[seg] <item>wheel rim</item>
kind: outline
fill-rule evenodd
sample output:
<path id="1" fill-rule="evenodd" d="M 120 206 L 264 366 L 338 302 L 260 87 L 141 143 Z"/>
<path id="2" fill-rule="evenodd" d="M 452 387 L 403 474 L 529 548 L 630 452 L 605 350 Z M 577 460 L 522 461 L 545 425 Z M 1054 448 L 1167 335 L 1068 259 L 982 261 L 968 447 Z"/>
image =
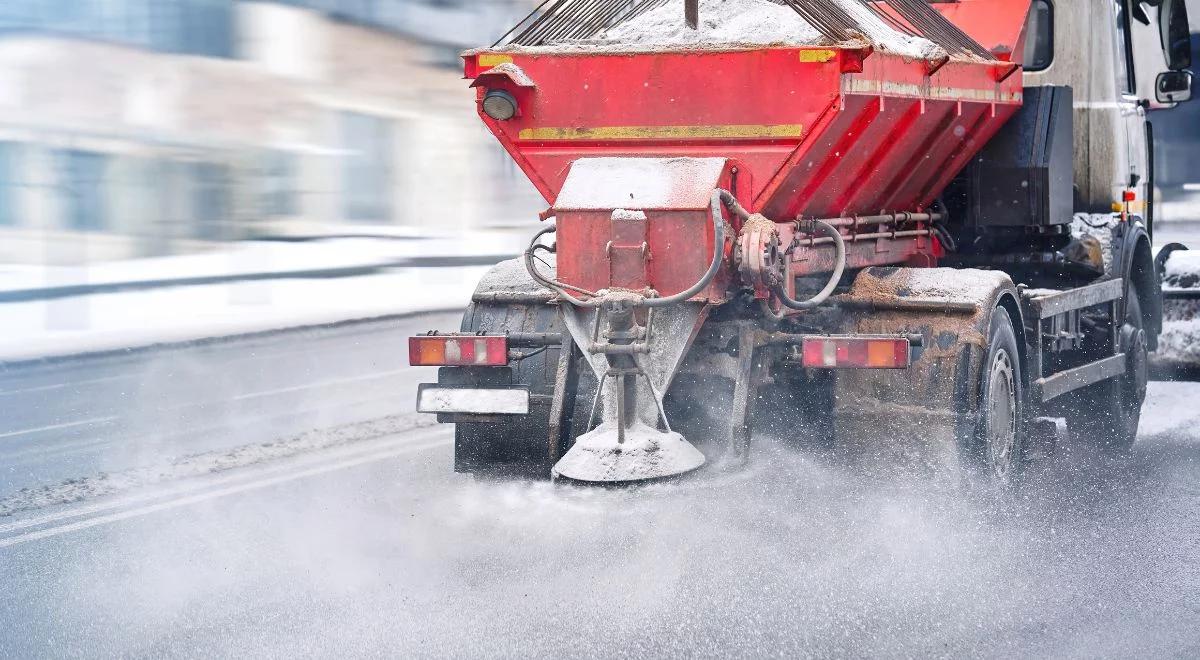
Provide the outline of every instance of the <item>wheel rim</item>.
<path id="1" fill-rule="evenodd" d="M 1010 357 L 1006 351 L 1001 350 L 997 352 L 989 370 L 989 399 L 986 403 L 987 408 L 985 436 L 989 468 L 999 478 L 1006 479 L 1010 476 L 1016 453 L 1017 425 L 1017 404 L 1013 365 Z"/>

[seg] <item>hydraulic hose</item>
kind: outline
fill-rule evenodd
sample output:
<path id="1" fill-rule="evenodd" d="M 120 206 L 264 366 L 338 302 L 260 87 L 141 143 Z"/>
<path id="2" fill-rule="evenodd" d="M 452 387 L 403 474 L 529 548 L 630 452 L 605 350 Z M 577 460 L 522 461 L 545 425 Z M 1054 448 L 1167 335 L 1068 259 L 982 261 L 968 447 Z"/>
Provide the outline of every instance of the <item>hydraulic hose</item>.
<path id="1" fill-rule="evenodd" d="M 580 307 L 596 308 L 602 304 L 599 300 L 590 300 L 586 301 L 576 298 L 566 291 L 561 283 L 547 278 L 538 271 L 534 263 L 534 253 L 539 248 L 547 249 L 537 242 L 544 236 L 556 232 L 556 226 L 551 225 L 541 230 L 533 238 L 529 246 L 524 253 L 524 264 L 531 278 L 543 286 L 553 291 L 570 304 Z"/>
<path id="2" fill-rule="evenodd" d="M 830 224 L 820 220 L 813 220 L 814 225 L 823 231 L 834 243 L 836 251 L 836 262 L 834 270 L 825 288 L 815 296 L 805 301 L 797 301 L 788 296 L 783 285 L 777 285 L 771 289 L 774 294 L 785 307 L 795 310 L 807 310 L 815 308 L 823 303 L 832 295 L 843 275 L 846 264 L 846 248 L 844 240 L 839 230 Z"/>
<path id="3" fill-rule="evenodd" d="M 643 299 L 637 306 L 652 308 L 660 308 L 683 302 L 698 294 L 709 286 L 719 271 L 723 260 L 725 237 L 725 223 L 722 211 L 722 205 L 744 221 L 751 216 L 731 193 L 722 189 L 715 189 L 710 199 L 710 207 L 714 236 L 713 256 L 708 269 L 702 277 L 688 289 L 668 297 Z M 556 232 L 556 226 L 550 226 L 537 233 L 524 253 L 524 264 L 531 277 L 541 285 L 553 291 L 567 302 L 578 307 L 596 308 L 604 304 L 600 297 L 590 300 L 581 300 L 568 293 L 564 284 L 547 278 L 538 271 L 534 263 L 534 253 L 538 248 L 547 249 L 537 242 L 545 235 Z"/>
<path id="4" fill-rule="evenodd" d="M 937 236 L 945 249 L 949 252 L 956 252 L 958 248 L 956 242 L 945 227 L 939 223 L 935 223 L 930 226 L 935 236 Z"/>

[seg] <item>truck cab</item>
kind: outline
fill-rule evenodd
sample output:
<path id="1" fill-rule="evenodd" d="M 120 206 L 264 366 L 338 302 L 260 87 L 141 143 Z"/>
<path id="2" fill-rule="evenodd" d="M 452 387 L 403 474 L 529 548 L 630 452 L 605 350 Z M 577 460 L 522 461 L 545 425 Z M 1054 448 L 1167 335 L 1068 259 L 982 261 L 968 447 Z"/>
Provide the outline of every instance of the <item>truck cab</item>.
<path id="1" fill-rule="evenodd" d="M 1153 198 L 1154 185 L 1153 130 L 1147 114 L 1191 99 L 1191 55 L 1187 11 L 1183 0 L 1162 0 L 1153 4 L 1129 0 L 1033 0 L 1025 50 L 1025 86 L 1062 85 L 1073 89 L 1075 133 L 1074 137 L 1075 209 L 1078 213 L 1109 214 L 1116 205 L 1125 205 L 1127 193 L 1134 194 L 1126 207 L 1152 232 L 1154 219 Z"/>

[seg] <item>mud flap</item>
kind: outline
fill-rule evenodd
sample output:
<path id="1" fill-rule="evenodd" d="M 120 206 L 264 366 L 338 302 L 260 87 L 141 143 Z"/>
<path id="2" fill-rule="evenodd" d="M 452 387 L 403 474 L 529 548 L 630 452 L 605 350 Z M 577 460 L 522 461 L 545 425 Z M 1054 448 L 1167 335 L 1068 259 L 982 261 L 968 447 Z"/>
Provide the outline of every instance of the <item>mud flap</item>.
<path id="1" fill-rule="evenodd" d="M 586 387 L 577 377 L 580 370 L 569 363 L 579 355 L 570 350 L 571 343 L 528 351 L 529 357 L 502 368 L 442 368 L 439 373 L 439 384 L 455 386 L 522 386 L 528 388 L 531 398 L 529 414 L 513 416 L 483 416 L 439 417 L 439 421 L 455 423 L 455 468 L 457 472 L 476 473 L 503 472 L 543 478 L 577 432 L 576 425 L 581 424 L 576 404 L 578 387 Z M 525 333 L 566 334 L 557 306 L 551 303 L 551 295 L 529 278 L 522 264 L 515 260 L 499 263 L 482 279 L 464 316 L 461 328 L 462 332 Z"/>
<path id="2" fill-rule="evenodd" d="M 992 271 L 944 269 L 872 268 L 860 272 L 848 297 L 840 301 L 845 313 L 842 332 L 884 335 L 922 335 L 925 348 L 907 371 L 849 370 L 836 372 L 834 390 L 835 440 L 838 450 L 869 467 L 903 466 L 952 474 L 962 467 L 964 451 L 971 447 L 980 404 L 980 371 L 987 352 L 987 332 L 993 311 L 1005 295 L 1018 300 L 1015 286 L 1006 274 Z"/>

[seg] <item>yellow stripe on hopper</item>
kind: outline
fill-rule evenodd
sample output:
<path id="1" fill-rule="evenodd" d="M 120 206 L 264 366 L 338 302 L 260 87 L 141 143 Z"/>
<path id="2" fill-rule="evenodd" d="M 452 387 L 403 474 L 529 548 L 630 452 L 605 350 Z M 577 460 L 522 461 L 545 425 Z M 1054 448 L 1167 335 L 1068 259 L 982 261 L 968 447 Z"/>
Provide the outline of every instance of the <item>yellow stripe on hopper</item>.
<path id="1" fill-rule="evenodd" d="M 805 63 L 825 63 L 834 59 L 838 53 L 834 50 L 820 49 L 799 50 L 799 61 Z"/>
<path id="2" fill-rule="evenodd" d="M 494 67 L 503 64 L 513 62 L 513 58 L 509 55 L 486 53 L 478 55 L 478 65 L 481 67 Z"/>
<path id="3" fill-rule="evenodd" d="M 727 139 L 782 138 L 801 138 L 803 134 L 803 125 L 750 125 L 618 127 L 566 128 L 533 128 L 521 130 L 518 137 L 522 140 L 598 140 L 676 139 L 722 138 Z"/>

